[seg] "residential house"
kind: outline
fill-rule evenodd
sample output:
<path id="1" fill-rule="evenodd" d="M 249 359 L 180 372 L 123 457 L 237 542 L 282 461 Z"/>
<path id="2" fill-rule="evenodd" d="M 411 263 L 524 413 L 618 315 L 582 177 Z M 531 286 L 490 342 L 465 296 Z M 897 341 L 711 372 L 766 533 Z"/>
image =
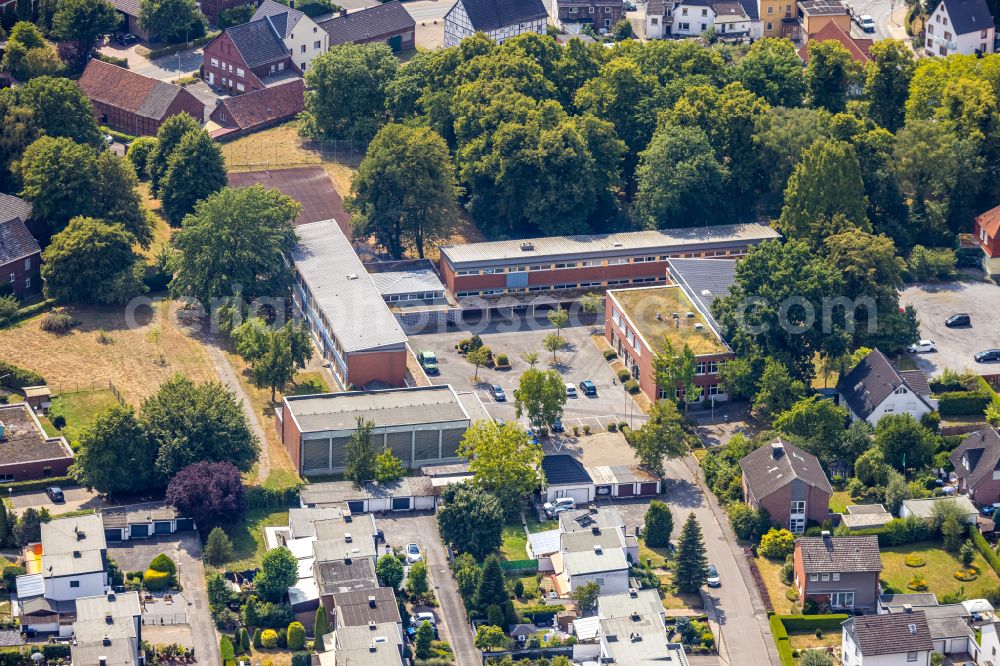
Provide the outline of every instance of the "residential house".
<path id="1" fill-rule="evenodd" d="M 38 243 L 26 226 L 26 222 L 30 218 L 32 208 L 29 202 L 14 196 L 0 193 L 0 294 L 10 293 L 20 300 L 33 296 L 41 292 L 42 283 L 40 275 L 41 249 Z"/>
<path id="2" fill-rule="evenodd" d="M 282 40 L 295 65 L 301 72 L 305 72 L 314 58 L 326 52 L 329 47 L 329 39 L 326 31 L 304 13 L 272 0 L 263 0 L 252 16 L 250 22 L 267 20 Z"/>
<path id="3" fill-rule="evenodd" d="M 34 412 L 26 402 L 9 404 L 0 404 L 0 481 L 7 482 L 22 481 L 57 476 L 65 476 L 74 460 L 74 454 L 65 437 L 49 437 Z"/>
<path id="4" fill-rule="evenodd" d="M 600 624 L 600 663 L 628 664 L 630 666 L 656 666 L 666 663 L 689 666 L 683 646 L 679 643 L 671 643 L 660 619 L 649 613 L 644 614 L 638 613 L 614 619 L 601 619 Z"/>
<path id="5" fill-rule="evenodd" d="M 850 413 L 853 420 L 863 419 L 875 426 L 883 415 L 906 413 L 918 420 L 937 409 L 937 401 L 930 397 L 931 393 L 926 376 L 920 370 L 897 371 L 880 350 L 874 349 L 848 373 L 840 378 L 837 388 L 840 400 Z"/>
<path id="6" fill-rule="evenodd" d="M 810 37 L 809 41 L 836 41 L 846 48 L 851 55 L 852 60 L 862 66 L 868 63 L 870 59 L 870 49 L 875 40 L 864 38 L 855 38 L 851 36 L 849 27 L 846 31 L 836 22 L 830 20 L 815 34 Z M 806 42 L 798 49 L 798 54 L 804 63 L 808 64 L 809 58 L 808 42 Z"/>
<path id="7" fill-rule="evenodd" d="M 649 40 L 666 38 L 670 33 L 672 27 L 673 17 L 673 0 L 648 0 L 646 6 L 646 14 L 644 26 L 645 37 Z"/>
<path id="8" fill-rule="evenodd" d="M 739 461 L 743 489 L 747 504 L 754 509 L 766 509 L 772 520 L 780 523 L 794 533 L 803 533 L 808 523 L 820 523 L 828 517 L 832 487 L 816 457 L 794 445 L 777 439 L 768 446 L 759 447 Z"/>
<path id="9" fill-rule="evenodd" d="M 617 0 L 553 0 L 551 14 L 555 23 L 560 27 L 566 24 L 591 24 L 595 32 L 609 32 L 624 16 L 623 3 Z"/>
<path id="10" fill-rule="evenodd" d="M 204 46 L 203 78 L 210 86 L 235 94 L 260 90 L 281 81 L 300 76 L 301 72 L 283 38 L 288 23 L 268 16 L 227 28 Z M 321 53 L 323 36 L 319 40 L 317 53 Z M 303 54 L 294 54 L 302 60 Z"/>
<path id="11" fill-rule="evenodd" d="M 746 10 L 743 3 L 739 0 L 724 0 L 713 2 L 712 8 L 715 14 L 715 29 L 718 36 L 723 39 L 746 39 L 751 37 L 751 19 Z"/>
<path id="12" fill-rule="evenodd" d="M 851 26 L 851 18 L 846 5 L 842 0 L 801 0 L 798 4 L 798 18 L 800 26 L 802 40 L 807 41 L 820 32 L 823 27 L 832 22 L 837 24 L 845 33 L 850 34 Z"/>
<path id="13" fill-rule="evenodd" d="M 911 610 L 907 613 L 884 615 L 867 615 L 852 617 L 842 624 L 841 666 L 881 666 L 900 665 L 929 666 L 931 653 L 934 648 L 926 618 L 921 610 Z"/>
<path id="14" fill-rule="evenodd" d="M 875 609 L 880 591 L 879 577 L 882 567 L 877 536 L 831 536 L 829 532 L 824 532 L 820 537 L 802 537 L 796 540 L 793 555 L 794 584 L 802 600 L 808 599 L 818 604 L 827 604 L 834 609 Z"/>
<path id="15" fill-rule="evenodd" d="M 124 33 L 130 33 L 145 41 L 149 40 L 151 35 L 140 27 L 138 21 L 140 13 L 139 0 L 111 0 L 112 7 L 114 7 L 119 18 L 118 30 Z"/>
<path id="16" fill-rule="evenodd" d="M 562 596 L 568 596 L 579 587 L 592 582 L 599 584 L 602 594 L 616 594 L 626 592 L 629 588 L 629 562 L 638 560 L 638 541 L 636 537 L 625 535 L 623 520 L 615 507 L 604 507 L 598 510 L 563 512 L 560 517 L 559 551 L 549 555 L 554 573 L 553 580 L 557 592 Z"/>
<path id="17" fill-rule="evenodd" d="M 320 27 L 328 33 L 329 47 L 350 43 L 360 44 L 380 42 L 387 44 L 395 53 L 415 49 L 415 20 L 399 1 L 395 0 L 351 12 L 342 9 L 335 17 L 319 22 Z"/>
<path id="18" fill-rule="evenodd" d="M 210 120 L 216 125 L 206 128 L 214 139 L 233 138 L 275 125 L 293 118 L 304 110 L 304 100 L 305 84 L 303 79 L 297 78 L 288 82 L 236 96 L 223 98 L 211 113 Z"/>
<path id="19" fill-rule="evenodd" d="M 759 18 L 762 24 L 762 33 L 764 37 L 786 38 L 794 40 L 798 39 L 799 32 L 798 15 L 798 0 L 756 0 Z"/>
<path id="20" fill-rule="evenodd" d="M 680 0 L 674 3 L 673 14 L 672 35 L 680 37 L 699 36 L 715 24 L 716 16 L 712 0 Z"/>
<path id="21" fill-rule="evenodd" d="M 958 490 L 980 504 L 991 504 L 1000 502 L 1000 433 L 991 427 L 968 435 L 950 455 L 949 459 L 954 468 L 953 474 L 958 478 Z"/>
<path id="22" fill-rule="evenodd" d="M 994 19 L 985 0 L 942 0 L 927 19 L 924 52 L 928 56 L 946 56 L 958 54 L 968 55 L 993 52 L 995 29 Z"/>
<path id="23" fill-rule="evenodd" d="M 760 8 L 757 0 L 739 0 L 748 18 L 750 25 L 750 30 L 749 37 L 754 40 L 761 39 L 764 35 L 764 25 L 760 15 Z"/>
<path id="24" fill-rule="evenodd" d="M 378 588 L 334 593 L 329 598 L 327 612 L 333 611 L 332 625 L 337 629 L 345 627 L 368 627 L 372 622 L 377 625 L 388 624 L 394 625 L 399 633 L 399 640 L 402 641 L 402 633 L 401 620 L 393 588 L 379 587 Z"/>
<path id="25" fill-rule="evenodd" d="M 908 605 L 911 609 L 922 609 L 925 607 L 938 605 L 937 596 L 933 593 L 884 593 L 879 596 L 876 610 L 878 614 L 883 614 L 895 612 L 903 612 Z"/>
<path id="26" fill-rule="evenodd" d="M 76 599 L 76 620 L 73 624 L 73 640 L 71 644 L 72 663 L 82 666 L 97 664 L 101 666 L 141 666 L 146 662 L 142 646 L 142 621 L 139 593 L 134 591 L 121 593 L 109 591 L 105 594 Z"/>
<path id="27" fill-rule="evenodd" d="M 389 621 L 359 626 L 340 627 L 324 637 L 325 651 L 319 654 L 319 666 L 401 666 L 410 661 L 403 658 L 404 644 L 397 626 Z"/>
<path id="28" fill-rule="evenodd" d="M 446 14 L 444 20 L 444 47 L 456 46 L 465 38 L 481 32 L 497 43 L 518 35 L 531 32 L 542 35 L 546 34 L 548 13 L 542 0 L 458 0 Z"/>
<path id="29" fill-rule="evenodd" d="M 26 573 L 17 577 L 17 592 L 22 626 L 41 632 L 52 632 L 64 636 L 72 633 L 72 623 L 76 618 L 76 599 L 104 595 L 108 587 L 107 562 L 107 550 L 101 516 L 94 514 L 89 515 L 55 519 L 41 524 L 41 542 L 25 545 L 22 554 Z"/>
<path id="30" fill-rule="evenodd" d="M 548 455 L 542 458 L 541 467 L 544 477 L 542 492 L 545 502 L 551 502 L 564 497 L 570 497 L 580 504 L 591 502 L 595 497 L 595 486 L 590 474 L 580 461 L 570 455 L 560 454 L 558 455 Z"/>
<path id="31" fill-rule="evenodd" d="M 1000 205 L 976 217 L 974 225 L 974 231 L 976 240 L 983 252 L 982 266 L 987 275 L 994 278 L 1000 275 Z"/>
<path id="32" fill-rule="evenodd" d="M 377 450 L 387 446 L 409 468 L 437 462 L 458 461 L 457 449 L 471 421 L 461 401 L 449 384 L 374 391 L 358 391 L 301 396 L 287 396 L 283 399 L 277 425 L 284 445 L 296 467 L 304 474 L 332 473 L 344 470 L 348 442 L 356 430 L 359 419 L 371 420 L 375 424 L 372 434 Z M 395 493 L 401 499 L 391 507 L 397 511 L 431 507 L 415 507 L 409 500 L 414 494 Z M 418 483 L 422 477 L 411 477 L 406 483 Z M 359 322 L 353 326 L 360 328 L 364 323 Z"/>
<path id="33" fill-rule="evenodd" d="M 961 495 L 953 497 L 942 497 L 919 499 L 910 499 L 904 500 L 900 508 L 899 514 L 901 518 L 912 516 L 925 520 L 930 520 L 934 514 L 934 507 L 946 503 L 958 507 L 962 513 L 962 521 L 970 525 L 977 524 L 978 511 L 975 505 L 966 497 Z"/>

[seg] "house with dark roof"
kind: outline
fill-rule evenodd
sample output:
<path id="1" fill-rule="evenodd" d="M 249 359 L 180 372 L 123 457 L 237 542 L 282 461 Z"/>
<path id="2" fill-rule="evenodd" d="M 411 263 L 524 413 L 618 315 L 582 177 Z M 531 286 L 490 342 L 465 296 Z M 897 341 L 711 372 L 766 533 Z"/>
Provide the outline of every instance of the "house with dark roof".
<path id="1" fill-rule="evenodd" d="M 852 37 L 849 29 L 845 31 L 837 22 L 829 21 L 815 34 L 810 37 L 810 41 L 836 41 L 846 48 L 851 55 L 852 61 L 864 66 L 870 59 L 870 49 L 875 40 L 869 39 Z M 808 64 L 809 58 L 808 43 L 804 43 L 798 50 L 798 55 L 803 62 Z"/>
<path id="2" fill-rule="evenodd" d="M 884 615 L 865 615 L 847 619 L 842 626 L 842 657 L 841 662 L 844 666 L 901 665 L 929 666 L 931 652 L 935 650 L 927 620 L 922 610 L 911 610 L 905 613 Z"/>
<path id="3" fill-rule="evenodd" d="M 768 446 L 759 447 L 739 461 L 742 474 L 742 484 L 745 500 L 750 507 L 756 510 L 762 508 L 768 511 L 772 520 L 780 523 L 794 533 L 803 533 L 808 522 L 820 523 L 828 517 L 829 501 L 833 491 L 829 481 L 818 460 L 815 456 L 790 443 L 777 439 Z"/>
<path id="4" fill-rule="evenodd" d="M 0 193 L 0 295 L 11 294 L 20 300 L 41 292 L 40 266 L 41 258 L 41 248 L 25 224 L 31 215 L 32 208 L 29 202 L 14 196 Z"/>
<path id="5" fill-rule="evenodd" d="M 289 22 L 269 15 L 245 23 L 230 27 L 223 31 L 204 46 L 203 78 L 210 86 L 236 94 L 255 91 L 288 79 L 301 76 L 302 70 L 296 63 L 283 38 Z M 322 36 L 317 26 L 316 38 L 321 43 L 315 52 L 322 53 Z M 300 60 L 303 54 L 296 54 Z"/>
<path id="6" fill-rule="evenodd" d="M 304 98 L 305 84 L 302 79 L 296 78 L 291 81 L 245 94 L 222 99 L 210 116 L 210 121 L 215 124 L 208 127 L 209 134 L 215 139 L 232 138 L 266 128 L 293 118 L 304 109 Z"/>
<path id="7" fill-rule="evenodd" d="M 251 18 L 251 22 L 267 20 L 281 39 L 298 69 L 304 72 L 314 58 L 328 50 L 329 42 L 324 30 L 313 20 L 302 12 L 272 0 L 263 0 Z"/>
<path id="8" fill-rule="evenodd" d="M 879 577 L 882 567 L 877 537 L 872 535 L 860 536 L 833 536 L 824 531 L 820 537 L 802 537 L 795 541 L 793 557 L 794 585 L 802 601 L 809 599 L 819 605 L 827 605 L 832 609 L 872 609 L 876 607 L 880 591 Z"/>
<path id="9" fill-rule="evenodd" d="M 94 58 L 89 61 L 78 82 L 81 89 L 91 101 L 97 122 L 135 136 L 151 136 L 156 134 L 162 122 L 168 118 L 181 113 L 188 113 L 200 123 L 204 121 L 205 105 L 183 87 L 141 75 L 124 68 Z"/>
<path id="10" fill-rule="evenodd" d="M 610 32 L 611 28 L 624 16 L 623 3 L 612 0 L 553 0 L 551 14 L 555 23 L 561 27 L 565 24 L 590 24 L 596 32 Z"/>
<path id="11" fill-rule="evenodd" d="M 849 411 L 853 420 L 865 420 L 875 427 L 883 415 L 906 413 L 919 420 L 925 415 L 937 409 L 937 400 L 931 398 L 931 391 L 925 374 L 920 370 L 897 371 L 880 350 L 874 349 L 848 373 L 840 378 L 837 387 L 840 401 Z"/>
<path id="12" fill-rule="evenodd" d="M 995 29 L 994 20 L 986 0 L 942 0 L 931 14 L 926 23 L 925 47 L 925 56 L 946 56 L 958 54 L 968 55 L 993 52 Z"/>
<path id="13" fill-rule="evenodd" d="M 456 46 L 465 38 L 481 32 L 497 43 L 501 43 L 505 40 L 523 33 L 533 32 L 542 35 L 546 33 L 548 13 L 542 0 L 458 0 L 445 16 L 445 47 Z"/>
<path id="14" fill-rule="evenodd" d="M 971 434 L 951 453 L 949 459 L 954 468 L 954 474 L 957 478 L 959 492 L 966 494 L 974 501 L 981 504 L 992 504 L 1000 501 L 1000 434 L 996 429 L 989 428 Z"/>
<path id="15" fill-rule="evenodd" d="M 560 454 L 544 456 L 540 466 L 544 476 L 542 495 L 548 503 L 564 497 L 572 498 L 579 504 L 587 503 L 594 500 L 595 494 L 595 484 L 590 474 L 580 461 L 569 455 Z"/>
<path id="16" fill-rule="evenodd" d="M 983 213 L 975 218 L 974 227 L 974 235 L 983 253 L 982 266 L 987 275 L 994 278 L 1000 275 L 1000 205 Z"/>
<path id="17" fill-rule="evenodd" d="M 319 22 L 320 27 L 328 33 L 329 47 L 348 43 L 361 44 L 379 42 L 385 43 L 395 52 L 406 51 L 414 48 L 415 22 L 413 18 L 400 2 L 395 0 L 351 12 L 344 10 L 332 18 Z"/>

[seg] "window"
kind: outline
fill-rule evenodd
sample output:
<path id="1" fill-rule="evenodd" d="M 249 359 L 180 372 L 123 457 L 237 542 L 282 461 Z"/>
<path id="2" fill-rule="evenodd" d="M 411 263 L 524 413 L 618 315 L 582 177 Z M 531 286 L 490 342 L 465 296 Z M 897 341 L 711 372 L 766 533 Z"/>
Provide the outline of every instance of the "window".
<path id="1" fill-rule="evenodd" d="M 590 7 L 589 9 L 589 13 L 594 13 L 594 7 Z"/>
<path id="2" fill-rule="evenodd" d="M 715 361 L 708 362 L 708 374 L 718 374 L 719 370 L 719 362 Z"/>
<path id="3" fill-rule="evenodd" d="M 854 592 L 837 592 L 831 594 L 830 603 L 832 607 L 839 608 L 854 608 Z"/>
<path id="4" fill-rule="evenodd" d="M 944 38 L 946 41 L 950 41 L 952 38 L 952 36 L 950 32 L 946 31 L 944 33 Z"/>
<path id="5" fill-rule="evenodd" d="M 703 17 L 707 16 L 707 9 L 703 8 L 701 11 L 701 16 Z"/>
<path id="6" fill-rule="evenodd" d="M 306 44 L 305 46 L 304 44 L 300 46 L 300 52 L 302 53 L 306 53 Z"/>
<path id="7" fill-rule="evenodd" d="M 607 265 L 611 266 L 612 265 L 623 265 L 629 263 L 629 259 L 626 257 L 619 257 L 615 258 L 611 258 L 607 260 Z"/>
<path id="8" fill-rule="evenodd" d="M 933 29 L 933 24 L 928 24 L 927 29 L 927 31 L 929 35 L 933 35 L 934 34 Z"/>
<path id="9" fill-rule="evenodd" d="M 562 269 L 577 268 L 577 262 L 566 262 L 564 263 L 556 263 L 554 266 L 555 269 Z"/>
<path id="10" fill-rule="evenodd" d="M 772 22 L 767 22 L 766 27 L 768 31 L 771 31 L 773 29 L 773 25 Z"/>
<path id="11" fill-rule="evenodd" d="M 313 46 L 314 50 L 317 50 L 321 48 L 321 41 L 314 41 L 314 45 Z"/>
<path id="12" fill-rule="evenodd" d="M 810 574 L 809 577 L 810 582 L 817 582 L 818 580 L 818 574 Z"/>
<path id="13" fill-rule="evenodd" d="M 918 653 L 914 651 L 912 652 L 907 652 L 906 662 L 916 662 Z"/>
<path id="14" fill-rule="evenodd" d="M 504 289 L 489 289 L 487 290 L 483 290 L 482 294 L 485 295 L 495 295 L 504 293 Z"/>
<path id="15" fill-rule="evenodd" d="M 939 46 L 939 55 L 943 56 L 947 56 L 947 49 L 946 47 L 942 45 L 943 46 Z"/>
<path id="16" fill-rule="evenodd" d="M 695 375 L 701 375 L 705 374 L 705 370 L 706 366 L 705 362 L 697 362 L 696 367 Z"/>
<path id="17" fill-rule="evenodd" d="M 512 273 L 519 272 L 524 272 L 528 269 L 527 268 L 526 266 L 516 266 L 508 268 L 508 272 Z"/>
<path id="18" fill-rule="evenodd" d="M 897 395 L 903 395 L 907 393 L 907 392 L 906 388 L 901 386 L 893 392 Z"/>
<path id="19" fill-rule="evenodd" d="M 0 475 L 0 482 L 12 482 L 15 480 L 15 476 L 12 474 L 2 474 L 4 475 Z"/>
<path id="20" fill-rule="evenodd" d="M 460 270 L 455 273 L 459 276 L 479 275 L 479 269 L 466 269 L 464 270 Z"/>
<path id="21" fill-rule="evenodd" d="M 682 16 L 687 16 L 688 12 L 688 10 L 685 6 L 685 8 L 682 8 Z"/>
<path id="22" fill-rule="evenodd" d="M 302 62 L 301 64 L 300 62 L 300 69 L 304 72 L 307 68 L 307 64 L 306 62 Z"/>
<path id="23" fill-rule="evenodd" d="M 241 92 L 245 92 L 245 87 L 243 83 L 237 82 L 236 87 L 237 91 Z"/>
<path id="24" fill-rule="evenodd" d="M 74 580 L 70 581 L 70 587 L 73 588 L 79 588 L 80 586 L 80 581 L 78 580 Z"/>
<path id="25" fill-rule="evenodd" d="M 800 514 L 805 512 L 806 501 L 794 500 L 791 503 L 791 507 L 790 511 L 794 514 Z"/>
<path id="26" fill-rule="evenodd" d="M 651 25 L 658 25 L 658 18 L 656 17 L 651 17 Z"/>
<path id="27" fill-rule="evenodd" d="M 590 267 L 601 266 L 601 260 L 586 260 L 579 263 L 580 267 Z"/>
<path id="28" fill-rule="evenodd" d="M 465 297 L 478 296 L 479 291 L 460 291 L 457 293 L 458 297 Z"/>
<path id="29" fill-rule="evenodd" d="M 285 64 L 283 61 L 278 63 L 278 71 L 283 71 L 285 68 Z"/>
<path id="30" fill-rule="evenodd" d="M 214 67 L 218 67 L 219 63 L 218 59 L 213 57 L 210 61 L 212 66 Z"/>
<path id="31" fill-rule="evenodd" d="M 11 272 L 9 276 L 9 282 L 13 284 L 14 283 L 16 278 L 15 273 Z"/>
<path id="32" fill-rule="evenodd" d="M 485 275 L 497 274 L 501 274 L 505 272 L 505 269 L 501 268 L 484 268 L 481 272 Z"/>
<path id="33" fill-rule="evenodd" d="M 712 384 L 707 387 L 709 396 L 716 396 L 720 394 L 719 388 L 717 384 Z"/>
<path id="34" fill-rule="evenodd" d="M 238 77 L 243 78 L 245 75 L 245 71 L 241 68 L 236 68 L 236 73 Z"/>
<path id="35" fill-rule="evenodd" d="M 823 573 L 822 575 L 821 573 L 821 581 L 825 582 L 829 582 L 831 576 L 827 573 Z"/>
<path id="36" fill-rule="evenodd" d="M 701 30 L 703 33 L 706 29 L 707 31 L 707 24 L 705 23 L 701 23 Z"/>
<path id="37" fill-rule="evenodd" d="M 981 32 L 981 36 L 980 34 L 981 39 L 986 39 L 988 35 L 988 30 L 986 29 L 982 29 Z"/>
<path id="38" fill-rule="evenodd" d="M 840 580 L 840 573 L 834 572 L 836 573 L 832 573 L 832 580 L 835 581 L 835 582 Z"/>
<path id="39" fill-rule="evenodd" d="M 529 266 L 529 271 L 538 271 L 549 270 L 551 269 L 551 265 L 533 265 Z"/>
<path id="40" fill-rule="evenodd" d="M 607 6 L 609 7 L 605 7 L 605 13 L 611 13 L 611 7 Z"/>
<path id="41" fill-rule="evenodd" d="M 26 270 L 30 270 L 32 265 L 30 256 L 24 260 L 24 269 Z"/>
<path id="42" fill-rule="evenodd" d="M 599 586 L 603 587 L 605 583 L 605 579 L 602 577 L 595 577 L 594 582 Z"/>
<path id="43" fill-rule="evenodd" d="M 569 8 L 569 13 L 574 14 L 575 14 L 578 12 L 578 8 L 576 7 L 573 7 Z"/>

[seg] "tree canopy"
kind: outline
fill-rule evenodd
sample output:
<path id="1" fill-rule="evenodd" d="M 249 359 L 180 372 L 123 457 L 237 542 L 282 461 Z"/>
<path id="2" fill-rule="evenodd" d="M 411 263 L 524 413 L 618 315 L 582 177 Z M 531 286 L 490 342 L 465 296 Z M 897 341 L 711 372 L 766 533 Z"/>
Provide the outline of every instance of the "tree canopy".
<path id="1" fill-rule="evenodd" d="M 500 548 L 502 527 L 506 513 L 498 498 L 475 485 L 460 484 L 456 486 L 449 486 L 445 496 L 445 505 L 437 514 L 438 525 L 443 539 L 460 551 L 469 553 L 480 560 Z"/>
<path id="2" fill-rule="evenodd" d="M 525 497 L 537 487 L 540 461 L 543 455 L 541 449 L 530 442 L 527 434 L 521 428 L 501 426 L 492 421 L 477 421 L 466 431 L 458 448 L 457 454 L 469 459 L 471 472 L 476 485 L 498 497 L 508 516 L 516 515 L 523 503 Z"/>
<path id="3" fill-rule="evenodd" d="M 71 220 L 66 228 L 55 235 L 43 253 L 42 276 L 45 281 L 45 291 L 48 296 L 64 303 L 122 304 L 145 290 L 142 280 L 143 260 L 133 249 L 134 238 L 123 226 L 85 217 L 76 217 Z"/>

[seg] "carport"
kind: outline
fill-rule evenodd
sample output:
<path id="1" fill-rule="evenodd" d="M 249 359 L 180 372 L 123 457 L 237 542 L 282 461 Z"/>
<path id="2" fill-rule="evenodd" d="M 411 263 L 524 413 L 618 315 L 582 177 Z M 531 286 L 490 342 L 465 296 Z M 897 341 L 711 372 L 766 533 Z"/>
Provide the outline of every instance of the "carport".
<path id="1" fill-rule="evenodd" d="M 368 482 L 357 488 L 350 482 L 331 482 L 306 485 L 300 493 L 300 503 L 305 508 L 316 508 L 345 507 L 352 513 L 398 512 L 420 510 L 432 510 L 436 508 L 437 498 L 430 476 L 407 477 L 388 483 Z"/>

